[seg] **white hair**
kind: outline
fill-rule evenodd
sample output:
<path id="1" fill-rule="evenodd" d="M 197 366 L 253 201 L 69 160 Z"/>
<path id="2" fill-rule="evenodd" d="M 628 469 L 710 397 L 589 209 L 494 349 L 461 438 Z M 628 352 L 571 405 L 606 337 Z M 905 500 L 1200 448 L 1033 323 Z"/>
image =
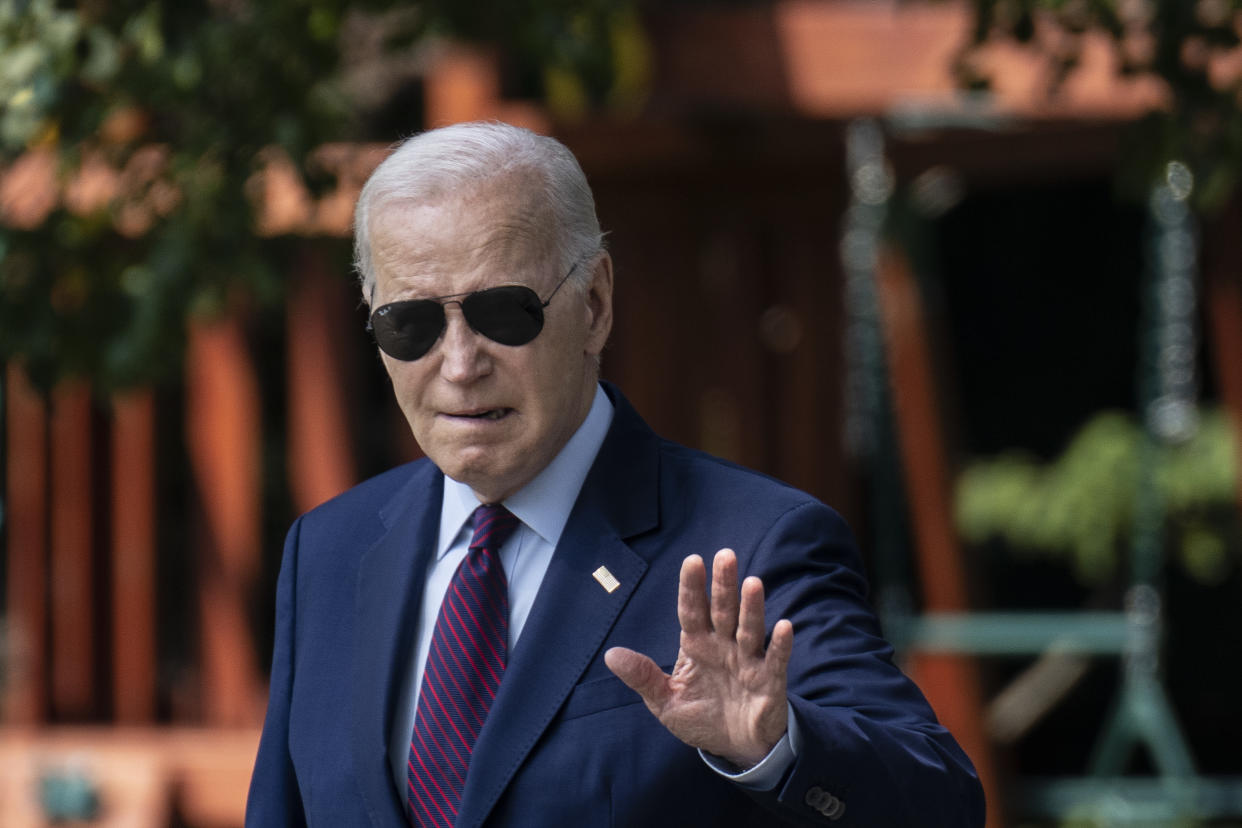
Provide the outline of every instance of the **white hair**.
<path id="1" fill-rule="evenodd" d="M 372 214 L 392 205 L 431 202 L 464 187 L 514 173 L 532 174 L 532 180 L 541 184 L 555 226 L 547 229 L 565 271 L 603 250 L 603 238 L 597 218 L 593 196 L 580 165 L 570 150 L 558 141 L 523 128 L 497 122 L 469 122 L 419 133 L 401 142 L 370 176 L 359 196 L 354 215 L 354 267 L 359 278 L 364 301 L 370 305 L 374 295 L 376 278 L 371 257 L 370 228 Z M 588 283 L 592 268 L 579 266 L 571 279 L 580 289 Z"/>

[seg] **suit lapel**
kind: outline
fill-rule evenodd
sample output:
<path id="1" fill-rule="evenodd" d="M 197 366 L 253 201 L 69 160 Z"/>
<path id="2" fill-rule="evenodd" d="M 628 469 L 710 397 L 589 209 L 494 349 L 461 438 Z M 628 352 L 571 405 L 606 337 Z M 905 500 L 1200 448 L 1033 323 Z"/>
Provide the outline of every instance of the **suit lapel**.
<path id="1" fill-rule="evenodd" d="M 624 543 L 625 539 L 652 529 L 658 521 L 657 451 L 654 437 L 616 390 L 605 385 L 616 406 L 613 423 L 561 537 L 518 644 L 513 651 L 499 691 L 473 751 L 472 763 L 464 788 L 457 826 L 480 826 L 519 767 L 599 651 L 610 629 L 647 569 L 647 562 Z M 591 574 L 604 565 L 621 584 L 608 594 Z"/>
<path id="2" fill-rule="evenodd" d="M 379 513 L 387 531 L 360 560 L 355 603 L 353 710 L 354 759 L 357 777 L 372 820 L 378 826 L 404 824 L 403 794 L 395 789 L 387 754 L 401 672 L 409 664 L 409 654 L 413 652 L 417 610 L 420 606 L 426 566 L 437 539 L 443 477 L 431 463 L 420 463 L 411 478 Z"/>

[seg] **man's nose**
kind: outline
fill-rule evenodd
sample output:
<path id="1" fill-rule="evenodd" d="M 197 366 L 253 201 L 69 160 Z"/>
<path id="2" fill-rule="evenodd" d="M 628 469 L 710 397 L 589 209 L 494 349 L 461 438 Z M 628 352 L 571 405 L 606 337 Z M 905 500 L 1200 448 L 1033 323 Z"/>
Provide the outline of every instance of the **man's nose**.
<path id="1" fill-rule="evenodd" d="M 484 347 L 484 338 L 470 327 L 461 311 L 459 304 L 455 302 L 445 305 L 446 324 L 441 343 L 441 375 L 452 382 L 464 382 L 472 380 L 487 373 L 490 363 Z"/>

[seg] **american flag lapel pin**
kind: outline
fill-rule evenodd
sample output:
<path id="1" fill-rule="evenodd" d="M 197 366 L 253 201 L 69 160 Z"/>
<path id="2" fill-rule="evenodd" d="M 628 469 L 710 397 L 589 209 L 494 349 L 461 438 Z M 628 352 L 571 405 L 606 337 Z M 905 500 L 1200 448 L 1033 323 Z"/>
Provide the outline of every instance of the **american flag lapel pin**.
<path id="1" fill-rule="evenodd" d="M 606 567 L 601 565 L 592 574 L 599 584 L 610 594 L 620 586 L 620 582 L 617 579 Z"/>

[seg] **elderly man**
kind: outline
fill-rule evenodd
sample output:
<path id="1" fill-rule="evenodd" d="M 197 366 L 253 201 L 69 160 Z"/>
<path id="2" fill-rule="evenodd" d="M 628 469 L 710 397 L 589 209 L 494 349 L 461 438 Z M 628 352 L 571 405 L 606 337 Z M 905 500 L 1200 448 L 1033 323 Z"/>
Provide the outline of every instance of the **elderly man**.
<path id="1" fill-rule="evenodd" d="M 382 474 L 299 518 L 288 535 L 280 576 L 270 701 L 248 803 L 249 826 L 771 826 L 776 825 L 981 826 L 982 794 L 970 762 L 897 667 L 867 604 L 860 563 L 846 526 L 830 508 L 779 482 L 657 438 L 614 387 L 598 381 L 599 360 L 611 328 L 613 272 L 584 176 L 572 154 L 557 141 L 503 124 L 466 124 L 423 133 L 401 144 L 365 185 L 356 212 L 356 255 L 374 335 L 398 402 L 427 458 Z"/>

